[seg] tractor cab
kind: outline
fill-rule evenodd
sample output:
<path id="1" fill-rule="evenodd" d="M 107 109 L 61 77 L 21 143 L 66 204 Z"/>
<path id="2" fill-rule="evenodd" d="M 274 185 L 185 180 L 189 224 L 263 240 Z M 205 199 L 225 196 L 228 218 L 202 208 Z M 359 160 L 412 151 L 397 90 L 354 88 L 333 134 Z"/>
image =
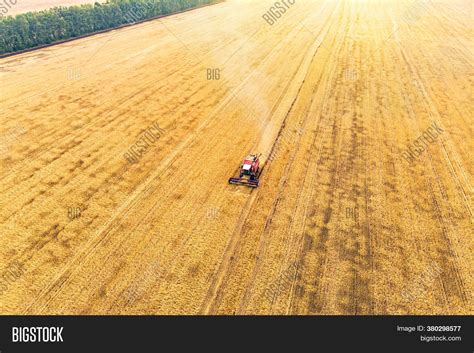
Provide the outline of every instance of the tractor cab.
<path id="1" fill-rule="evenodd" d="M 244 160 L 241 167 L 241 173 L 240 171 L 241 176 L 246 175 L 250 176 L 258 171 L 259 161 L 258 157 L 255 155 L 248 155 Z"/>

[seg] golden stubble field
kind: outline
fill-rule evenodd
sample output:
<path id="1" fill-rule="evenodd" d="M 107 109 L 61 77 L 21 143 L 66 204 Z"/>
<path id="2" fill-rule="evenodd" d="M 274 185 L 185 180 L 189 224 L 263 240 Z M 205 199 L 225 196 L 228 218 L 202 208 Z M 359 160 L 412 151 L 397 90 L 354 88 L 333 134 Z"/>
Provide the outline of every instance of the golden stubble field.
<path id="1" fill-rule="evenodd" d="M 2 85 L 0 117 L 1 157 L 0 257 L 2 274 L 0 312 L 8 314 L 473 314 L 472 132 L 472 42 L 469 37 L 472 9 L 469 1 L 432 1 L 429 5 L 408 1 L 340 1 L 298 1 L 271 27 L 261 17 L 273 2 L 233 1 L 0 60 Z M 263 153 L 265 164 L 260 188 L 253 190 L 227 185 L 245 154 L 253 151 Z M 123 156 L 155 122 L 164 131 L 138 162 L 130 165 Z M 401 154 L 434 123 L 443 131 L 414 162 L 408 163 Z M 220 80 L 208 80 L 206 70 L 220 68 Z"/>

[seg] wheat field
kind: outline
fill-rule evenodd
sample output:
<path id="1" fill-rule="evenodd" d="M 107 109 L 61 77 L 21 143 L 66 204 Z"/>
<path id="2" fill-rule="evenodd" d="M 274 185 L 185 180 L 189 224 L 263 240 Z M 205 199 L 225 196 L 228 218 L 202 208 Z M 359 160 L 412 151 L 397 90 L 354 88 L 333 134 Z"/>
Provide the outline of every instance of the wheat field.
<path id="1" fill-rule="evenodd" d="M 473 147 L 471 1 L 298 1 L 271 25 L 263 17 L 274 2 L 230 0 L 219 4 L 0 60 L 0 145 L 1 149 L 0 266 L 2 273 L 0 313 L 11 314 L 473 314 L 473 233 L 472 202 Z M 228 178 L 235 174 L 244 156 L 251 152 L 261 153 L 264 166 L 258 190 L 228 185 Z M 133 164 L 125 157 L 155 125 L 161 131 Z M 416 154 L 406 154 L 429 131 L 431 137 Z M 20 263 L 22 271 L 11 270 Z"/>

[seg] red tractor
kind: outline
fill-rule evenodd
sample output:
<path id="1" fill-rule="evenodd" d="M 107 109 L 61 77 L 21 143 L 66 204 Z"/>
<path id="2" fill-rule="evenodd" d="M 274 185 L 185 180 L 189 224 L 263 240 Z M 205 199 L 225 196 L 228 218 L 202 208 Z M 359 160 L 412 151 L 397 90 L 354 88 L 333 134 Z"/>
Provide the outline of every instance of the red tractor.
<path id="1" fill-rule="evenodd" d="M 229 179 L 229 184 L 242 185 L 246 185 L 253 188 L 257 188 L 259 185 L 259 177 L 261 172 L 260 163 L 260 158 L 261 154 L 257 155 L 253 154 L 249 154 L 244 160 L 240 168 L 239 177 L 234 177 Z"/>

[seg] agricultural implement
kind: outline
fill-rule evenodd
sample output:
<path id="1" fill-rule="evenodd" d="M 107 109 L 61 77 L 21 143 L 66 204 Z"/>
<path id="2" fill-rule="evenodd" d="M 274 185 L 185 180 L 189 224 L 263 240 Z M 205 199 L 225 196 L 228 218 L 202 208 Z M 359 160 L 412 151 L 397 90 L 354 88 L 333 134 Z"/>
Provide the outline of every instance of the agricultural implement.
<path id="1" fill-rule="evenodd" d="M 238 185 L 245 185 L 252 188 L 257 188 L 259 185 L 259 177 L 261 173 L 262 169 L 260 166 L 260 158 L 261 154 L 258 155 L 254 154 L 250 154 L 245 158 L 240 167 L 239 173 L 239 177 L 233 177 L 229 179 L 229 184 Z"/>

